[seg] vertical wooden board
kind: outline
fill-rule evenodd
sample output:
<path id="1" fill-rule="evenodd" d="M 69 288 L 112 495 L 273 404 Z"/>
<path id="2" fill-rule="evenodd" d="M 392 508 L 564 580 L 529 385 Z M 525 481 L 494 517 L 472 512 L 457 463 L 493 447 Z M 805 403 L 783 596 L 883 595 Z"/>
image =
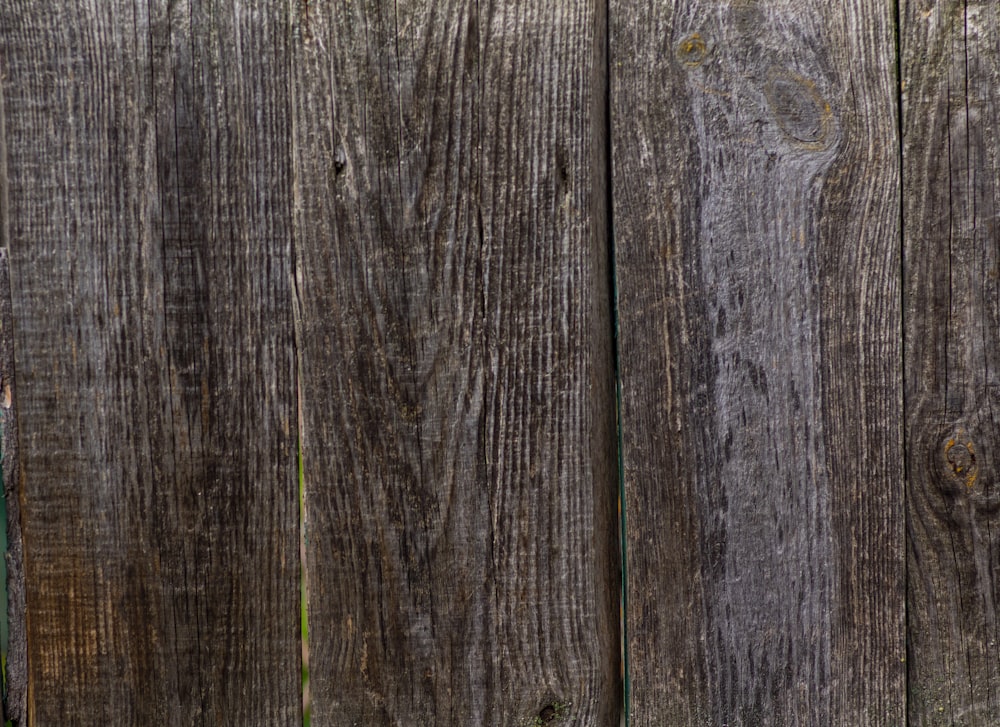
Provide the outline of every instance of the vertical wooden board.
<path id="1" fill-rule="evenodd" d="M 632 725 L 902 725 L 904 718 L 903 589 L 899 177 L 892 3 L 870 1 L 737 0 L 716 3 L 613 0 L 610 7 L 612 152 L 627 533 L 627 603 Z"/>
<path id="2" fill-rule="evenodd" d="M 10 241 L 22 468 L 20 481 L 27 578 L 29 684 L 27 725 L 289 725 L 300 721 L 294 354 L 293 350 L 289 91 L 287 15 L 266 13 L 241 2 L 181 2 L 6 2 L 0 5 L 0 55 L 6 116 Z"/>
<path id="3" fill-rule="evenodd" d="M 986 726 L 1000 723 L 1000 626 L 998 622 L 1000 547 L 1000 482 L 997 478 L 1000 441 L 1000 255 L 997 250 L 998 160 L 1000 57 L 1000 28 L 994 3 L 922 0 L 901 3 L 904 171 L 906 437 L 908 472 L 908 596 L 910 725 Z"/>
<path id="4" fill-rule="evenodd" d="M 613 387 L 604 178 L 604 25 L 599 4 L 575 0 L 546 3 L 353 0 L 303 3 L 297 10 L 295 73 L 296 250 L 311 673 L 314 726 L 458 724 L 522 726 L 559 716 L 571 724 L 616 725 L 620 711 Z"/>

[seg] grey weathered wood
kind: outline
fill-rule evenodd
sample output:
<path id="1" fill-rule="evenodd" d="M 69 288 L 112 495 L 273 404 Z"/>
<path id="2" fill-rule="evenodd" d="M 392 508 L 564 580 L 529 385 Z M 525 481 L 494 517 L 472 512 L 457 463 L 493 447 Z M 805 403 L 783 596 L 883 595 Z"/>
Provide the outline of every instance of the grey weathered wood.
<path id="1" fill-rule="evenodd" d="M 10 2 L 0 3 L 0 47 L 6 127 L 10 243 L 15 331 L 28 618 L 28 725 L 291 725 L 300 721 L 294 359 L 293 355 L 288 20 L 284 9 L 237 2 Z"/>
<path id="2" fill-rule="evenodd" d="M 904 169 L 906 400 L 909 547 L 908 554 L 909 698 L 910 725 L 992 726 L 1000 723 L 1000 626 L 998 622 L 1000 549 L 1000 482 L 997 478 L 1000 415 L 1000 252 L 997 247 L 998 175 L 1000 54 L 1000 24 L 994 3 L 922 0 L 901 3 Z"/>
<path id="3" fill-rule="evenodd" d="M 780 0 L 716 3 L 613 0 L 610 5 L 614 228 L 618 276 L 627 535 L 628 618 L 632 725 L 902 725 L 904 717 L 903 590 L 899 177 L 892 3 Z"/>
<path id="4" fill-rule="evenodd" d="M 305 489 L 311 683 L 314 725 L 524 725 L 559 712 L 572 724 L 616 725 L 620 708 L 613 381 L 611 370 L 606 227 L 603 14 L 590 0 L 546 3 L 358 0 L 349 3 L 303 2 L 295 11 L 295 227 Z"/>

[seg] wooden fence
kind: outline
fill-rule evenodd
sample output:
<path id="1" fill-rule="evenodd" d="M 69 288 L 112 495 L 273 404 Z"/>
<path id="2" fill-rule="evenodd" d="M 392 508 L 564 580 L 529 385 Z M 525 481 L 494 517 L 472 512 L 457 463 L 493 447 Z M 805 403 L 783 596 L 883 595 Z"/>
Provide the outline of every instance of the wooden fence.
<path id="1" fill-rule="evenodd" d="M 0 414 L 10 534 L 8 719 L 19 726 L 302 725 L 302 670 L 307 643 L 312 726 L 574 725 L 655 727 L 1000 725 L 1000 237 L 1000 12 L 990 0 L 7 0 L 0 3 L 0 215 L 11 281 L 0 275 Z M 309 606 L 305 641 L 300 593 Z"/>

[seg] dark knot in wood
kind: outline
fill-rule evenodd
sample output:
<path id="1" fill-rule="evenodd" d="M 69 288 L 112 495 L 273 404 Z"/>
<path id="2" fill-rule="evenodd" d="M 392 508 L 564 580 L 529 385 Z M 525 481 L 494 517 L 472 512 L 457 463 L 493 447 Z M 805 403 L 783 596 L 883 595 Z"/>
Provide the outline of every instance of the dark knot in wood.
<path id="1" fill-rule="evenodd" d="M 832 120 L 832 111 L 830 105 L 819 93 L 813 81 L 787 70 L 774 68 L 770 71 L 769 78 L 764 90 L 767 102 L 779 127 L 788 137 L 809 149 L 817 150 L 827 148 Z"/>

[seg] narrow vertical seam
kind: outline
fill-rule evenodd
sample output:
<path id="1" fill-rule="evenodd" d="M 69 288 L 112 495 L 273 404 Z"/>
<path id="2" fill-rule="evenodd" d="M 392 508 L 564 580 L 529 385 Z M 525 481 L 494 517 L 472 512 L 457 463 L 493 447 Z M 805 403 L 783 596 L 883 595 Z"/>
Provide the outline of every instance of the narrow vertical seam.
<path id="1" fill-rule="evenodd" d="M 903 86 L 902 41 L 902 13 L 900 0 L 894 0 L 895 77 L 897 106 L 896 111 L 898 189 L 899 261 L 899 322 L 900 360 L 899 364 L 901 393 L 899 404 L 903 413 L 901 428 L 898 435 L 902 450 L 902 470 L 903 476 L 901 505 L 902 527 L 903 615 L 902 613 L 904 667 L 903 672 L 902 712 L 904 724 L 909 725 L 909 677 L 911 666 L 909 656 L 909 615 L 907 597 L 909 590 L 909 522 L 908 494 L 910 479 L 908 455 L 907 424 L 906 327 L 905 313 L 906 293 L 905 259 L 906 251 L 905 218 Z"/>
<path id="2" fill-rule="evenodd" d="M 303 447 L 305 435 L 302 388 L 302 299 L 299 284 L 300 279 L 299 240 L 297 223 L 297 203 L 301 194 L 297 165 L 298 76 L 295 72 L 293 54 L 303 52 L 309 32 L 309 0 L 304 0 L 299 4 L 297 16 L 289 5 L 286 34 L 288 67 L 290 114 L 288 128 L 288 169 L 291 188 L 291 202 L 288 213 L 291 224 L 289 244 L 289 287 L 293 328 L 291 340 L 292 370 L 292 386 L 295 397 L 296 433 L 295 449 L 297 518 L 298 584 L 299 628 L 299 668 L 298 672 L 300 721 L 303 727 L 309 727 L 311 719 L 310 712 L 308 626 L 308 575 L 306 551 L 306 531 L 305 480 L 303 458 Z"/>
<path id="3" fill-rule="evenodd" d="M 611 43 L 610 39 L 611 15 L 611 0 L 605 0 L 604 11 L 604 70 L 605 76 L 604 91 L 605 99 L 604 120 L 605 212 L 611 312 L 612 359 L 615 393 L 615 424 L 617 457 L 619 550 L 621 575 L 620 580 L 620 619 L 619 623 L 622 691 L 622 725 L 628 727 L 630 720 L 630 692 L 628 638 L 627 526 L 623 455 L 622 404 L 622 391 L 619 341 L 620 335 L 614 218 L 612 115 Z"/>
<path id="4" fill-rule="evenodd" d="M 6 590 L 7 610 L 3 617 L 7 623 L 8 642 L 2 682 L 2 716 L 5 722 L 17 727 L 27 724 L 33 712 L 34 688 L 29 662 L 29 623 L 26 574 L 27 562 L 22 511 L 25 507 L 18 437 L 19 411 L 17 405 L 17 384 L 15 374 L 13 303 L 11 284 L 9 180 L 5 94 L 11 83 L 4 74 L 8 69 L 0 67 L 0 317 L 2 321 L 0 328 L 0 497 L 4 498 L 6 506 L 6 521 L 1 524 L 6 533 L 6 550 L 0 556 L 6 561 L 6 579 L 0 586 Z"/>

